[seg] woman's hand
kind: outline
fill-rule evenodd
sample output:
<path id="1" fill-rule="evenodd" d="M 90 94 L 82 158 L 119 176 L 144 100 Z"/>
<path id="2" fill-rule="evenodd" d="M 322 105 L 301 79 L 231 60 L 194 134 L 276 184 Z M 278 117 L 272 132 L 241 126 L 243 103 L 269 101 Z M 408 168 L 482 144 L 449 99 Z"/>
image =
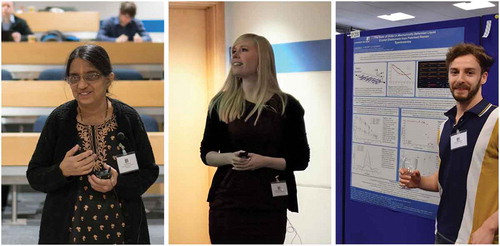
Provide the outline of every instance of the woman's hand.
<path id="1" fill-rule="evenodd" d="M 246 152 L 242 150 L 231 153 L 225 153 L 227 160 L 226 162 L 232 165 L 233 165 L 233 169 L 237 170 L 236 168 L 238 167 L 247 165 L 249 161 L 249 158 L 245 157 L 240 157 L 240 154 Z"/>
<path id="2" fill-rule="evenodd" d="M 219 166 L 228 165 L 228 164 L 233 166 L 233 170 L 241 171 L 254 170 L 259 169 L 264 167 L 279 170 L 286 170 L 286 161 L 284 158 L 272 157 L 265 156 L 253 153 L 248 153 L 248 157 L 240 157 L 240 154 L 246 151 L 240 150 L 235 152 L 219 153 L 212 151 L 207 153 L 206 157 L 208 165 L 219 167 Z"/>
<path id="3" fill-rule="evenodd" d="M 62 173 L 65 177 L 74 176 L 79 176 L 84 175 L 90 173 L 94 165 L 94 162 L 98 155 L 92 153 L 91 149 L 77 155 L 74 154 L 81 148 L 78 144 L 71 149 L 67 152 L 63 160 L 60 164 L 60 168 Z"/>
<path id="4" fill-rule="evenodd" d="M 103 164 L 104 168 L 106 169 L 110 168 L 111 174 L 111 178 L 107 179 L 101 179 L 96 176 L 93 174 L 88 176 L 88 180 L 92 188 L 97 191 L 104 193 L 111 191 L 117 183 L 118 172 L 115 169 L 104 163 Z"/>
<path id="5" fill-rule="evenodd" d="M 233 170 L 242 171 L 254 170 L 262 168 L 267 166 L 269 162 L 268 157 L 253 153 L 249 153 L 247 158 L 239 158 L 244 160 L 242 161 L 233 163 Z M 234 153 L 236 153 L 243 152 L 241 151 L 237 152 Z"/>

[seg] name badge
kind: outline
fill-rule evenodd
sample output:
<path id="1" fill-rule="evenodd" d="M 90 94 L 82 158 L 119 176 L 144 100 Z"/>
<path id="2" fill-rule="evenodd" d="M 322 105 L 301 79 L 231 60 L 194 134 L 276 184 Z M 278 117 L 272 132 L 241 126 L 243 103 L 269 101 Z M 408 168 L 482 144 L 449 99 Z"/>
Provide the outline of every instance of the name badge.
<path id="1" fill-rule="evenodd" d="M 286 181 L 282 180 L 284 181 L 271 182 L 271 186 L 272 192 L 273 197 L 283 196 L 287 196 L 288 195 L 287 184 L 286 186 Z"/>
<path id="2" fill-rule="evenodd" d="M 122 154 L 117 156 L 117 162 L 120 173 L 121 174 L 130 172 L 135 171 L 139 169 L 138 164 L 136 157 L 135 152 L 130 152 L 125 155 Z"/>
<path id="3" fill-rule="evenodd" d="M 453 150 L 467 146 L 467 131 L 461 132 L 460 133 L 457 129 L 457 133 L 453 135 L 451 135 L 451 150 Z"/>

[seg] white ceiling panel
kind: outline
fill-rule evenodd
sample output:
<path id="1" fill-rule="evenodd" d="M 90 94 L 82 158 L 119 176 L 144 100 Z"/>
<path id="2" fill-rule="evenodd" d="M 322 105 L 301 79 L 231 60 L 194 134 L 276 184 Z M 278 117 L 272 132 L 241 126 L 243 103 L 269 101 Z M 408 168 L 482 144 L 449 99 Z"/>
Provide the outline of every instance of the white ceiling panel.
<path id="1" fill-rule="evenodd" d="M 495 7 L 487 8 L 477 10 L 465 11 L 452 5 L 458 1 L 448 2 L 415 2 L 411 1 L 389 2 L 381 2 L 353 1 L 349 2 L 345 1 L 336 1 L 336 23 L 345 26 L 350 26 L 366 30 L 370 30 L 417 24 L 474 17 L 498 13 L 498 1 L 489 1 L 495 4 Z M 394 22 L 377 18 L 378 15 L 391 14 L 396 12 L 401 12 L 415 16 L 415 19 L 406 20 Z"/>

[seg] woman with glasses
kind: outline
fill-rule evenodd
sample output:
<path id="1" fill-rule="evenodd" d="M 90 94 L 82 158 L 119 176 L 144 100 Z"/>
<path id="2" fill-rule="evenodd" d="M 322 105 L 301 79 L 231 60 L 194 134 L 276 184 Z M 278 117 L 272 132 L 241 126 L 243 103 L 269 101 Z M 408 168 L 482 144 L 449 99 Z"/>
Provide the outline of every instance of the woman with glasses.
<path id="1" fill-rule="evenodd" d="M 201 158 L 206 165 L 217 167 L 208 196 L 208 200 L 210 204 L 209 221 L 210 238 L 212 243 L 249 244 L 263 243 L 268 244 L 283 244 L 285 239 L 287 216 L 287 209 L 293 212 L 298 212 L 297 193 L 294 171 L 303 170 L 308 166 L 310 152 L 306 136 L 304 120 L 304 110 L 296 99 L 280 90 L 277 79 L 273 52 L 271 44 L 264 37 L 253 34 L 244 34 L 237 39 L 232 47 L 231 66 L 229 74 L 222 89 L 210 102 L 204 135 L 201 145 Z"/>
<path id="2" fill-rule="evenodd" d="M 56 108 L 48 117 L 27 170 L 27 177 L 30 184 L 34 189 L 47 193 L 43 209 L 39 237 L 39 244 L 73 243 L 80 244 L 92 243 L 105 244 L 138 243 L 143 244 L 150 243 L 145 211 L 141 196 L 157 179 L 160 168 L 156 165 L 148 137 L 138 113 L 131 107 L 120 101 L 107 97 L 108 90 L 114 79 L 109 56 L 102 47 L 95 45 L 85 45 L 76 48 L 70 55 L 67 62 L 65 76 L 75 99 Z"/>

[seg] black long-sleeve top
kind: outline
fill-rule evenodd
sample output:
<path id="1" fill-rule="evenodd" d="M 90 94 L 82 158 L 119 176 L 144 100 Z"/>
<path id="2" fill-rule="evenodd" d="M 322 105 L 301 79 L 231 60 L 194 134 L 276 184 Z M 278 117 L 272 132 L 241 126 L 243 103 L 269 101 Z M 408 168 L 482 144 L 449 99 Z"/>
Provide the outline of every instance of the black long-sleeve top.
<path id="1" fill-rule="evenodd" d="M 77 107 L 77 100 L 72 100 L 56 108 L 48 117 L 27 170 L 27 177 L 32 189 L 47 193 L 43 209 L 39 238 L 39 244 L 69 243 L 69 237 L 68 228 L 71 224 L 71 219 L 78 192 L 78 176 L 65 177 L 59 167 L 67 151 L 76 145 L 78 141 L 77 129 L 76 125 Z M 143 202 L 140 196 L 157 180 L 159 169 L 155 162 L 151 146 L 143 124 L 137 112 L 131 107 L 117 100 L 108 98 L 111 102 L 118 126 L 118 132 L 123 132 L 126 138 L 122 143 L 128 152 L 135 151 L 136 156 L 139 167 L 138 171 L 118 175 L 117 185 L 114 188 L 122 205 L 122 212 L 127 225 L 125 229 L 125 243 L 149 243 L 149 236 Z"/>
<path id="2" fill-rule="evenodd" d="M 298 101 L 290 95 L 286 95 L 287 99 L 284 116 L 282 113 L 282 103 L 278 96 L 274 95 L 266 104 L 255 126 L 256 113 L 245 122 L 245 118 L 254 106 L 251 102 L 245 101 L 246 108 L 243 116 L 227 124 L 219 120 L 218 114 L 215 107 L 207 117 L 205 130 L 200 150 L 202 161 L 207 165 L 206 154 L 211 151 L 223 153 L 244 150 L 249 152 L 271 157 L 284 158 L 286 162 L 286 169 L 282 171 L 268 168 L 263 168 L 252 171 L 238 171 L 232 170 L 232 165 L 226 165 L 218 167 L 212 182 L 208 197 L 211 209 L 239 209 L 262 210 L 279 210 L 288 208 L 291 212 L 298 212 L 297 192 L 296 183 L 293 171 L 306 170 L 309 161 L 310 153 L 306 135 L 304 120 L 304 110 Z M 272 197 L 271 184 L 279 174 L 279 180 L 285 180 L 287 184 L 288 196 L 284 197 Z"/>

